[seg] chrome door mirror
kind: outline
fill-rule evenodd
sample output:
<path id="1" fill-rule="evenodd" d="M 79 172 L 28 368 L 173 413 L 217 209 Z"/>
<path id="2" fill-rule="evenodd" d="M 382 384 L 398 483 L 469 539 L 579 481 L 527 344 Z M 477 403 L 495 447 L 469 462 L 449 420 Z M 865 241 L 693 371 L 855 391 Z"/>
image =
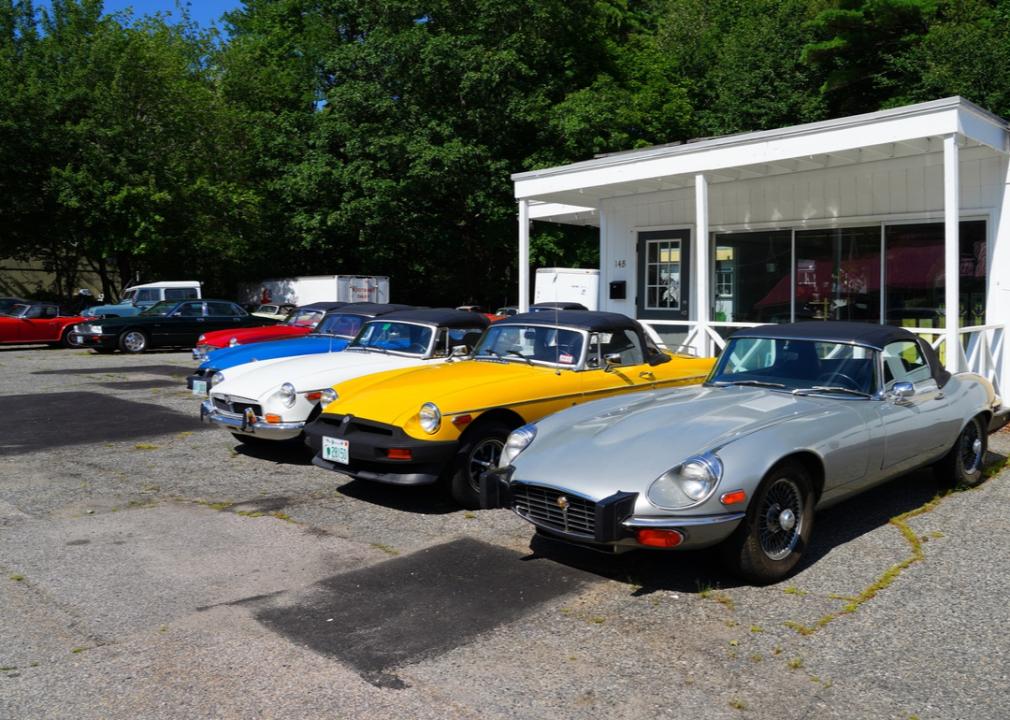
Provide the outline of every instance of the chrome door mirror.
<path id="1" fill-rule="evenodd" d="M 469 347 L 466 345 L 457 345 L 451 348 L 450 357 L 456 358 L 460 358 L 468 356 L 471 352 Z"/>
<path id="2" fill-rule="evenodd" d="M 909 382 L 896 382 L 892 387 L 888 393 L 888 397 L 894 402 L 901 402 L 915 395 L 915 389 L 913 384 Z"/>
<path id="3" fill-rule="evenodd" d="M 620 353 L 612 353 L 604 355 L 605 370 L 609 372 L 613 370 L 616 367 L 622 365 Z"/>

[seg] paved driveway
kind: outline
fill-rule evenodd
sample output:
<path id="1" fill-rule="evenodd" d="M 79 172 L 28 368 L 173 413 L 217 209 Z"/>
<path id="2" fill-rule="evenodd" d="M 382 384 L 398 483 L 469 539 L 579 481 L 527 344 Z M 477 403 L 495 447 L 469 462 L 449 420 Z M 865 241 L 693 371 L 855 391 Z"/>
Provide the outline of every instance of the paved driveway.
<path id="1" fill-rule="evenodd" d="M 375 487 L 315 468 L 299 450 L 248 451 L 226 433 L 201 426 L 183 379 L 193 364 L 181 353 L 102 357 L 78 350 L 5 350 L 0 359 L 0 718 L 408 717 L 425 718 L 1007 718 L 1010 656 L 1004 628 L 1010 625 L 1010 576 L 1005 539 L 1010 531 L 1010 482 L 1004 473 L 973 490 L 938 498 L 931 472 L 917 472 L 819 515 L 810 559 L 793 579 L 771 587 L 746 588 L 722 573 L 710 554 L 602 556 L 531 539 L 530 527 L 507 511 L 468 512 L 453 508 L 431 489 Z M 992 439 L 996 450 L 1010 447 L 1003 433 Z"/>

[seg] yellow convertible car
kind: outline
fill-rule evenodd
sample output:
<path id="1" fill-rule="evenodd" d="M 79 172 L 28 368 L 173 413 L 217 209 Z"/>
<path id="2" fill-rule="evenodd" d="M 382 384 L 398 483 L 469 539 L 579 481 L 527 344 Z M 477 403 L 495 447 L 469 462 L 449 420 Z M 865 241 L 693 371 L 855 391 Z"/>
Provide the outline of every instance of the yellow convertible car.
<path id="1" fill-rule="evenodd" d="M 455 500 L 465 507 L 478 507 L 480 473 L 496 465 L 510 431 L 567 407 L 618 393 L 641 391 L 699 383 L 707 376 L 714 361 L 660 351 L 637 322 L 617 313 L 561 311 L 520 314 L 497 322 L 487 329 L 468 358 L 432 367 L 384 372 L 357 378 L 327 391 L 333 400 L 315 422 L 306 427 L 306 441 L 316 452 L 314 464 L 364 480 L 411 486 L 446 481 Z"/>

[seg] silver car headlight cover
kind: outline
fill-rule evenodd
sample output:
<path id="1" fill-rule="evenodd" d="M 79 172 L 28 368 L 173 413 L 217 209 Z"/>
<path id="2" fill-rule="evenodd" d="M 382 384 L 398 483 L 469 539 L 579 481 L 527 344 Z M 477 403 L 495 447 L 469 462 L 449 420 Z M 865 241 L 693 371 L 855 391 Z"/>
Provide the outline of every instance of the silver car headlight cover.
<path id="1" fill-rule="evenodd" d="M 293 384 L 285 382 L 287 383 L 282 384 L 277 394 L 283 405 L 289 408 L 293 407 L 296 401 L 297 393 Z"/>
<path id="2" fill-rule="evenodd" d="M 691 457 L 659 476 L 650 486 L 647 492 L 647 498 L 654 505 L 663 509 L 680 510 L 695 506 L 710 498 L 716 490 L 723 473 L 723 464 L 716 454 L 710 452 Z"/>
<path id="3" fill-rule="evenodd" d="M 499 467 L 506 467 L 511 464 L 513 460 L 531 444 L 536 436 L 537 430 L 535 424 L 526 424 L 511 432 L 507 439 L 499 459 Z"/>
<path id="4" fill-rule="evenodd" d="M 441 424 L 441 412 L 435 403 L 427 402 L 421 406 L 419 413 L 419 423 L 422 429 L 429 434 L 434 434 L 438 432 Z"/>
<path id="5" fill-rule="evenodd" d="M 220 372 L 214 372 L 210 379 L 211 387 L 216 386 L 225 381 L 225 376 Z"/>

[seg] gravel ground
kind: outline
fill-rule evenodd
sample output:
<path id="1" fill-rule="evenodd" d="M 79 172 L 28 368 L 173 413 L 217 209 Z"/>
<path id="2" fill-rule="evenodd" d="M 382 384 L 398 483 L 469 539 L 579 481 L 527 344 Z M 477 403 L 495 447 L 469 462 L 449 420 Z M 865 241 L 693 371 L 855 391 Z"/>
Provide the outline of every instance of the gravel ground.
<path id="1" fill-rule="evenodd" d="M 647 553 L 611 558 L 531 539 L 530 527 L 507 511 L 458 511 L 432 490 L 373 487 L 314 467 L 299 449 L 253 451 L 198 421 L 198 403 L 184 388 L 192 363 L 185 353 L 97 356 L 84 350 L 0 349 L 0 718 L 368 718 L 387 717 L 450 718 L 1006 718 L 1010 653 L 1002 629 L 1010 624 L 1010 573 L 1004 539 L 1009 531 L 1010 473 L 1000 473 L 977 489 L 940 498 L 931 472 L 916 472 L 819 515 L 811 555 L 797 575 L 778 586 L 741 587 L 706 553 L 665 556 Z M 1010 433 L 992 436 L 995 463 L 1010 453 Z"/>

